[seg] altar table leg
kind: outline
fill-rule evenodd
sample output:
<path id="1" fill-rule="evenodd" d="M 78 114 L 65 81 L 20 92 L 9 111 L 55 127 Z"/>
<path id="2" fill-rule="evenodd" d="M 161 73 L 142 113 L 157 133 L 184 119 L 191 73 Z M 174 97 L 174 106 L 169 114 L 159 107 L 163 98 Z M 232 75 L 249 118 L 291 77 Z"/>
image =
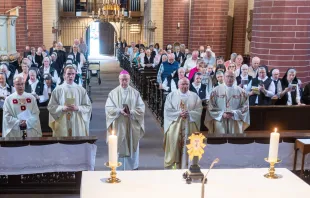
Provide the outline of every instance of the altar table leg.
<path id="1" fill-rule="evenodd" d="M 295 149 L 294 163 L 294 166 L 293 171 L 296 171 L 297 155 L 298 151 L 298 149 Z"/>
<path id="2" fill-rule="evenodd" d="M 303 154 L 302 157 L 302 161 L 301 172 L 300 176 L 303 177 L 304 175 L 304 166 L 305 154 Z"/>

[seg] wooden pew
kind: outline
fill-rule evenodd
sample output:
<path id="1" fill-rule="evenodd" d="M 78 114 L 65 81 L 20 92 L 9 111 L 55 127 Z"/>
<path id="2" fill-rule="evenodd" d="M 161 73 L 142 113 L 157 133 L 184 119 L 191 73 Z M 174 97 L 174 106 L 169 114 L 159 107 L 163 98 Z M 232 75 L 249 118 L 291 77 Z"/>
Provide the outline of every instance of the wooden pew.
<path id="1" fill-rule="evenodd" d="M 245 131 L 260 131 L 273 130 L 276 126 L 280 130 L 310 130 L 310 104 L 305 106 L 250 106 L 250 127 Z"/>
<path id="2" fill-rule="evenodd" d="M 49 112 L 46 107 L 39 107 L 40 113 L 39 117 L 40 119 L 41 128 L 42 132 L 42 136 L 45 137 L 51 137 L 52 135 L 52 130 L 49 126 Z M 2 137 L 2 127 L 3 121 L 2 123 L 3 117 L 3 110 L 4 109 L 0 108 L 0 137 Z"/>
<path id="3" fill-rule="evenodd" d="M 156 69 L 148 69 L 146 70 L 140 70 L 139 73 L 139 80 L 138 82 L 139 86 L 138 90 L 140 91 L 142 99 L 147 99 L 147 78 L 145 78 L 149 76 L 152 77 L 156 77 L 157 75 Z"/>
<path id="4" fill-rule="evenodd" d="M 74 172 L 66 172 L 59 172 L 43 173 L 18 175 L 0 175 L 0 194 L 6 193 L 15 194 L 28 193 L 35 194 L 39 193 L 46 194 L 78 194 L 80 190 L 80 185 L 81 181 L 82 171 Z M 55 138 L 51 137 L 33 138 L 27 138 L 24 140 L 21 138 L 0 138 L 0 147 L 20 147 L 24 146 L 33 145 L 38 146 L 39 150 L 41 145 L 50 145 L 58 143 L 62 144 L 71 145 L 82 144 L 86 143 L 93 144 L 97 141 L 97 137 L 94 136 L 90 137 L 69 137 Z"/>

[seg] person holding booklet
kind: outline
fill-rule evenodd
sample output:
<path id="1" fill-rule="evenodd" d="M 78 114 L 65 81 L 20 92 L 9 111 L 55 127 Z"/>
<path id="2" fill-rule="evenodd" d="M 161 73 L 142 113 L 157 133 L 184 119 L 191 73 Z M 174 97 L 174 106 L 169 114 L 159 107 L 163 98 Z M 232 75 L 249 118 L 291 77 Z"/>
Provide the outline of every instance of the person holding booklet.
<path id="1" fill-rule="evenodd" d="M 64 70 L 64 83 L 60 85 L 55 88 L 51 95 L 50 101 L 47 108 L 48 108 L 50 114 L 50 118 L 49 125 L 53 131 L 53 137 L 60 137 L 83 136 L 89 136 L 89 125 L 91 114 L 92 108 L 91 103 L 86 91 L 83 87 L 77 85 L 74 81 L 76 74 L 76 68 L 73 66 L 66 66 Z"/>
<path id="2" fill-rule="evenodd" d="M 13 81 L 16 92 L 8 96 L 5 100 L 3 108 L 3 124 L 2 129 L 3 137 L 23 137 L 22 129 L 26 129 L 27 137 L 41 137 L 42 135 L 40 122 L 39 115 L 40 112 L 37 105 L 36 98 L 31 94 L 25 92 L 25 85 L 24 80 L 22 76 L 16 76 Z"/>
<path id="3" fill-rule="evenodd" d="M 300 93 L 299 91 L 298 80 L 296 76 L 296 70 L 292 68 L 289 68 L 283 77 L 281 81 L 281 85 L 282 89 L 279 95 L 280 100 L 279 101 L 279 105 L 305 105 L 303 104 L 302 104 L 300 99 L 301 99 Z"/>
<path id="4" fill-rule="evenodd" d="M 250 124 L 249 103 L 248 96 L 245 90 L 238 86 L 234 85 L 235 78 L 235 74 L 231 71 L 226 71 L 224 77 L 225 84 L 221 84 L 214 88 L 211 93 L 205 120 L 206 125 L 209 129 L 209 133 L 228 134 L 232 134 L 243 133 L 244 131 Z"/>
<path id="5" fill-rule="evenodd" d="M 119 75 L 119 79 L 120 85 L 118 86 L 109 93 L 108 98 L 105 105 L 106 121 L 107 131 L 107 136 L 113 133 L 118 136 L 118 140 L 117 147 L 119 160 L 122 164 L 122 166 L 118 168 L 121 170 L 137 170 L 139 167 L 139 141 L 145 135 L 144 123 L 145 105 L 138 91 L 129 85 L 130 81 L 130 75 L 126 70 L 122 70 Z"/>

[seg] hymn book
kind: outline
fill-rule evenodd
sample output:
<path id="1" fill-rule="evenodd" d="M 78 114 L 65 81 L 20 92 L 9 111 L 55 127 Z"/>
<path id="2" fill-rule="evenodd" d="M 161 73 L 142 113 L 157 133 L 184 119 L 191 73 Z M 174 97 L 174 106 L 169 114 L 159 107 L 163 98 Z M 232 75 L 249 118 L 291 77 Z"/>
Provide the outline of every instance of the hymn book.
<path id="1" fill-rule="evenodd" d="M 67 106 L 76 104 L 75 103 L 75 98 L 66 98 L 65 105 Z"/>

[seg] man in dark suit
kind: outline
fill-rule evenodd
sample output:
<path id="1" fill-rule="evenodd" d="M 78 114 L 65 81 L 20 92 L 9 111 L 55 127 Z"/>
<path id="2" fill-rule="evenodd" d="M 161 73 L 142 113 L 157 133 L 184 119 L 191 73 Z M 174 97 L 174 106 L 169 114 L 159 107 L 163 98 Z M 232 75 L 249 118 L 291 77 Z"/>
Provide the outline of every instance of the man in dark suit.
<path id="1" fill-rule="evenodd" d="M 56 49 L 56 47 L 57 41 L 53 41 L 53 45 L 49 50 L 49 55 L 53 55 L 52 54 Z"/>
<path id="2" fill-rule="evenodd" d="M 179 63 L 183 62 L 185 58 L 184 54 L 181 52 L 180 51 L 180 47 L 178 46 L 175 47 L 175 53 L 174 51 L 175 56 L 175 60 Z"/>

